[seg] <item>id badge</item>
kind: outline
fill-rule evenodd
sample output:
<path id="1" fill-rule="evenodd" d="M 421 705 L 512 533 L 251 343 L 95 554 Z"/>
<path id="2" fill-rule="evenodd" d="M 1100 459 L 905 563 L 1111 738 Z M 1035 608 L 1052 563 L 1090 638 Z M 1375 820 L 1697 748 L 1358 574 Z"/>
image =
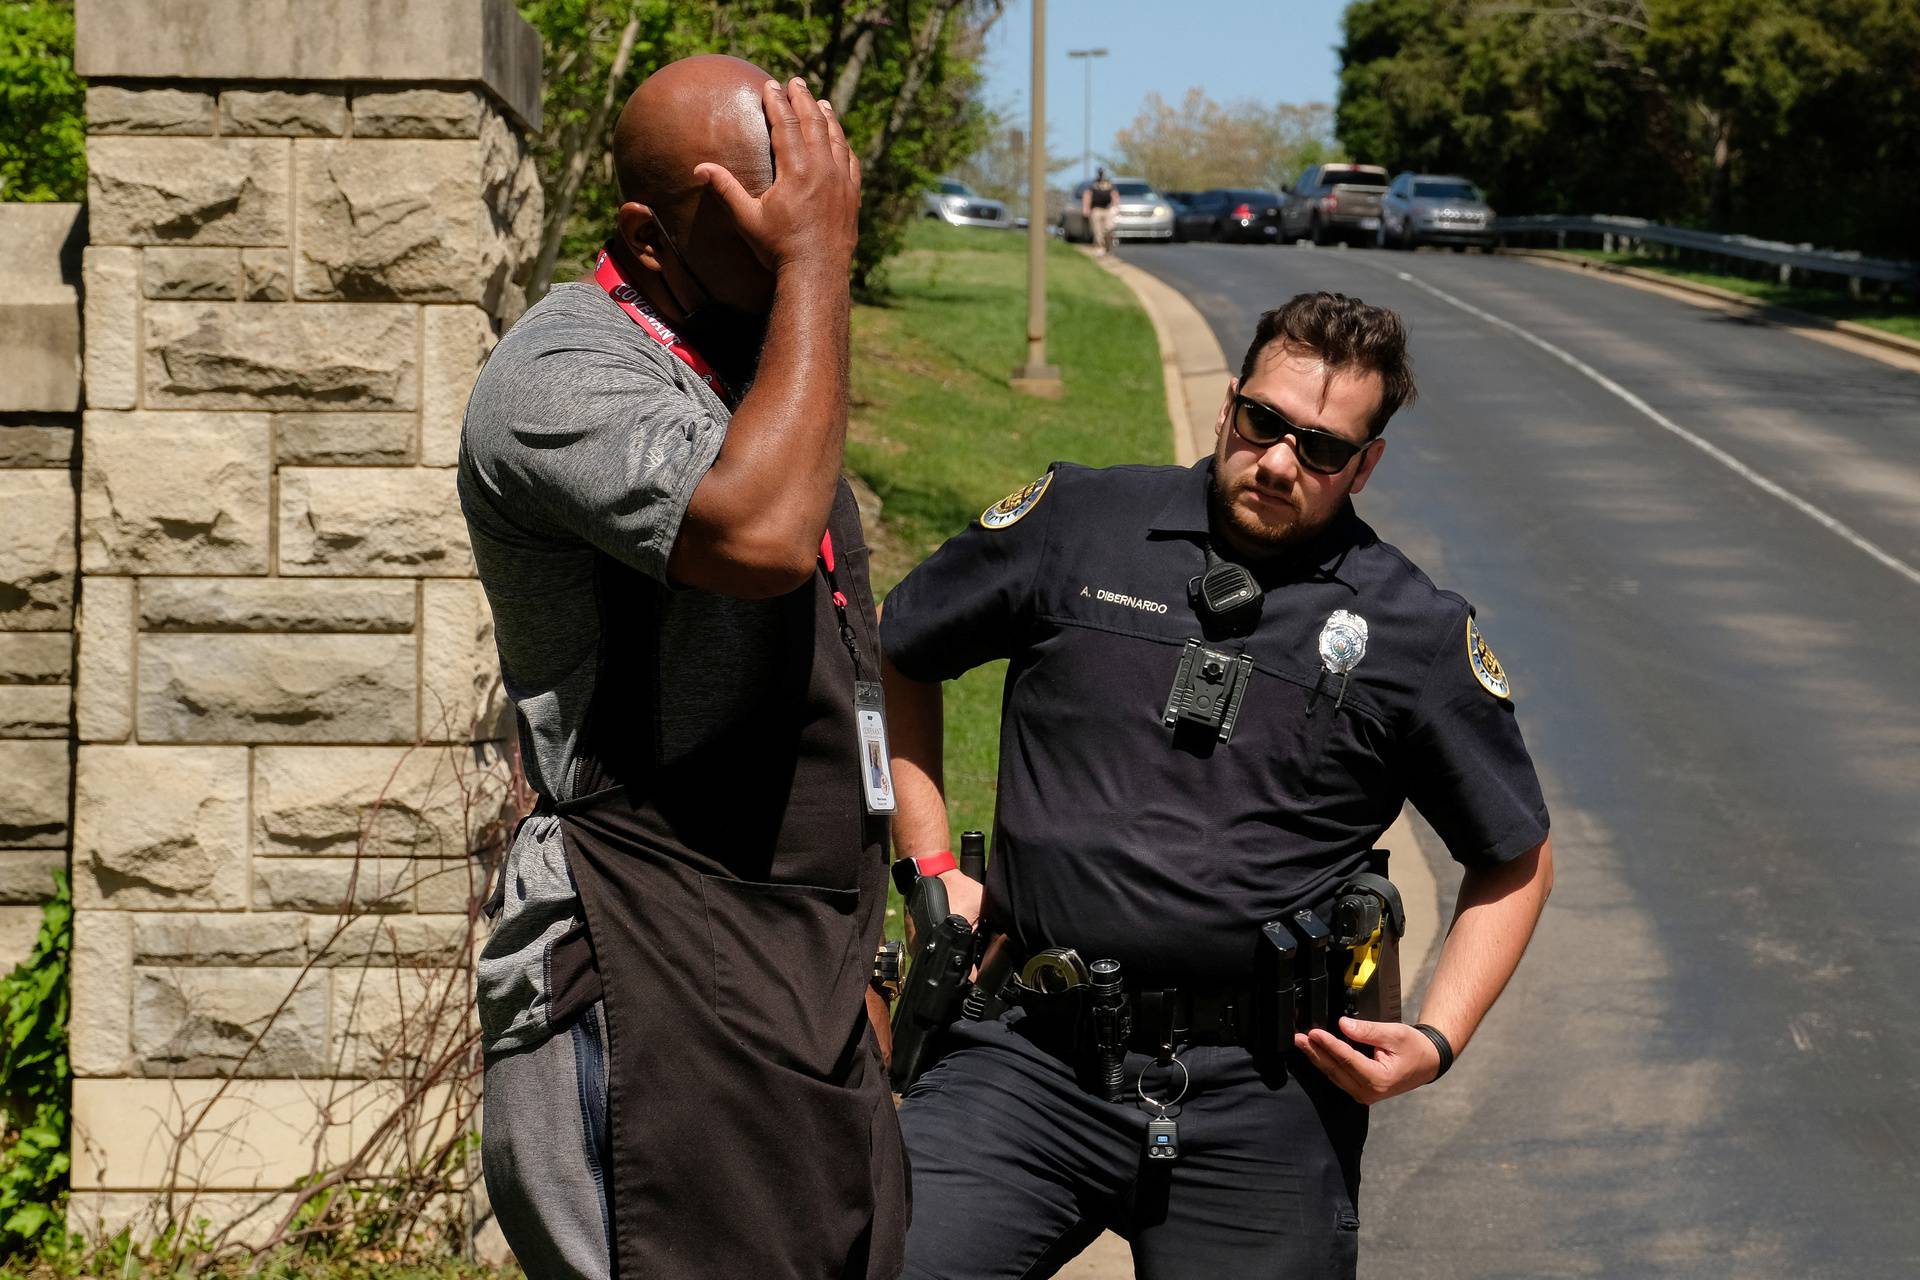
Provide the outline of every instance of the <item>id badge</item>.
<path id="1" fill-rule="evenodd" d="M 876 681 L 855 681 L 855 705 L 861 765 L 861 774 L 866 812 L 871 815 L 893 815 L 897 809 L 885 719 L 883 686 Z"/>

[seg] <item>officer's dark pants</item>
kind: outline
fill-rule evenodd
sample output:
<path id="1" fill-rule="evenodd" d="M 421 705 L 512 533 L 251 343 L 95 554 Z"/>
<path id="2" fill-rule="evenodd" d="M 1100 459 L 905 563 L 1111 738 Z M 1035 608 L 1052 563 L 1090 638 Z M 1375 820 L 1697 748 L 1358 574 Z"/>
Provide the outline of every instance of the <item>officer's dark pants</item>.
<path id="1" fill-rule="evenodd" d="M 1368 1111 L 1292 1053 L 1285 1079 L 1264 1077 L 1247 1049 L 1199 1045 L 1180 1052 L 1192 1082 L 1176 1113 L 1181 1155 L 1168 1164 L 1142 1158 L 1149 1111 L 1136 1102 L 1112 1106 L 1086 1090 L 1065 1053 L 1014 1012 L 1005 1022 L 958 1025 L 951 1034 L 954 1047 L 912 1086 L 899 1116 L 911 1159 L 915 1209 L 908 1239 L 906 1277 L 972 1280 L 1050 1276 L 1108 1227 L 1129 1240 L 1140 1280 L 1231 1277 L 1249 1280 L 1300 1280 L 1354 1276 L 1357 1262 L 1359 1161 Z M 1179 1088 L 1180 1070 L 1134 1053 L 1128 1057 L 1129 1085 L 1144 1071 L 1147 1093 L 1163 1101 Z"/>

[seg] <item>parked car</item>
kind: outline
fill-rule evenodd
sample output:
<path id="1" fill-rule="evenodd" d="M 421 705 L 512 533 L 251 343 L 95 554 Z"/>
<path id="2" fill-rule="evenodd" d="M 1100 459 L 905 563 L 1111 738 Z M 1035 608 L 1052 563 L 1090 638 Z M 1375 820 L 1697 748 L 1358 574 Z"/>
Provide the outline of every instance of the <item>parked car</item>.
<path id="1" fill-rule="evenodd" d="M 1214 223 L 1220 203 L 1210 197 L 1215 193 L 1203 191 L 1186 193 L 1184 199 L 1176 198 L 1173 208 L 1175 225 L 1174 240 L 1183 242 L 1212 240 L 1214 233 Z"/>
<path id="2" fill-rule="evenodd" d="M 1262 190 L 1217 188 L 1199 194 L 1176 218 L 1176 238 L 1191 240 L 1211 240 L 1232 242 L 1271 243 L 1279 239 L 1279 218 L 1282 199 L 1277 193 Z"/>
<path id="3" fill-rule="evenodd" d="M 1477 187 L 1463 176 L 1402 173 L 1396 176 L 1380 201 L 1380 224 L 1377 234 L 1379 247 L 1411 249 L 1421 244 L 1447 244 L 1461 251 L 1471 245 L 1490 252 L 1495 242 L 1494 213 Z"/>
<path id="4" fill-rule="evenodd" d="M 1281 239 L 1288 244 L 1304 236 L 1320 246 L 1343 240 L 1352 243 L 1374 243 L 1379 225 L 1379 198 L 1389 183 L 1386 170 L 1378 166 L 1340 163 L 1309 166 L 1287 190 L 1281 213 Z"/>
<path id="5" fill-rule="evenodd" d="M 1008 228 L 1013 225 L 1005 205 L 1000 201 L 980 196 L 964 183 L 951 178 L 942 178 L 923 196 L 923 209 L 925 217 L 941 219 L 955 226 L 979 226 Z"/>
<path id="6" fill-rule="evenodd" d="M 1162 193 L 1171 209 L 1174 217 L 1174 234 L 1172 238 L 1177 242 L 1187 238 L 1182 234 L 1181 221 L 1192 204 L 1201 193 L 1190 191 L 1163 191 Z"/>
<path id="7" fill-rule="evenodd" d="M 1172 240 L 1174 232 L 1173 207 L 1146 180 L 1115 176 L 1116 213 L 1114 230 L 1115 240 Z M 1081 182 L 1074 187 L 1061 214 L 1063 233 L 1071 243 L 1092 243 L 1090 222 L 1081 210 L 1081 195 L 1091 183 Z"/>

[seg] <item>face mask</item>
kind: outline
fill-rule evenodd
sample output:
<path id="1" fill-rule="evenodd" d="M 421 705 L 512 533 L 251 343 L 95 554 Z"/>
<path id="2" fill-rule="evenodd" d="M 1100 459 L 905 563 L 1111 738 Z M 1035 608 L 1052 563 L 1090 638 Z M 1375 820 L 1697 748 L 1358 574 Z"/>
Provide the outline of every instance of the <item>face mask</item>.
<path id="1" fill-rule="evenodd" d="M 742 392 L 755 374 L 771 317 L 765 314 L 755 314 L 718 301 L 691 266 L 662 223 L 655 222 L 661 238 L 705 297 L 703 304 L 690 308 L 674 293 L 674 300 L 684 314 L 678 329 L 712 364 L 725 380 Z"/>
<path id="2" fill-rule="evenodd" d="M 727 383 L 742 393 L 755 374 L 769 325 L 769 316 L 747 312 L 709 299 L 706 304 L 686 314 L 678 328 L 692 346 L 709 359 Z"/>

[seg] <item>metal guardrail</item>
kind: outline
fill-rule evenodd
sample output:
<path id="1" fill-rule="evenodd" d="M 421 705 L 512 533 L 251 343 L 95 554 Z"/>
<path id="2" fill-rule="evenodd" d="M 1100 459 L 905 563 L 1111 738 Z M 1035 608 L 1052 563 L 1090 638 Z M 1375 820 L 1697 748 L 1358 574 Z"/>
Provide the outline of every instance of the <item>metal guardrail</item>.
<path id="1" fill-rule="evenodd" d="M 1496 218 L 1494 226 L 1503 239 L 1507 236 L 1555 235 L 1562 248 L 1568 233 L 1599 236 L 1610 250 L 1619 241 L 1657 244 L 1694 252 L 1774 265 L 1780 268 L 1781 283 L 1790 283 L 1793 273 L 1845 277 L 1854 292 L 1863 280 L 1920 290 L 1920 263 L 1873 257 L 1852 251 L 1838 251 L 1669 226 L 1634 217 L 1610 215 L 1567 216 L 1543 215 Z"/>

